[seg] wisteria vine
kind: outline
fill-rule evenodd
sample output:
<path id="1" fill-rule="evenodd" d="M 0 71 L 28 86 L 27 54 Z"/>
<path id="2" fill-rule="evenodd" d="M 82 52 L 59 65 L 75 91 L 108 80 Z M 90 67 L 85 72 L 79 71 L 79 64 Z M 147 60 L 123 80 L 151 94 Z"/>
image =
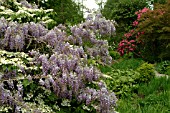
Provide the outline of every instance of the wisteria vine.
<path id="1" fill-rule="evenodd" d="M 114 93 L 107 90 L 106 84 L 102 81 L 102 73 L 93 65 L 88 63 L 89 58 L 97 60 L 107 64 L 111 63 L 111 58 L 108 51 L 108 42 L 102 38 L 104 37 L 108 37 L 115 33 L 114 22 L 107 20 L 98 14 L 94 19 L 89 17 L 85 22 L 75 26 L 70 26 L 70 33 L 66 32 L 66 27 L 62 25 L 59 25 L 50 30 L 44 27 L 42 24 L 33 22 L 20 24 L 16 22 L 8 22 L 3 16 L 0 20 L 0 49 L 4 51 L 1 57 L 0 63 L 0 67 L 2 67 L 0 78 L 0 105 L 7 107 L 11 107 L 15 113 L 22 111 L 27 110 L 32 106 L 26 102 L 24 98 L 24 88 L 23 80 L 27 79 L 31 82 L 36 82 L 38 86 L 36 87 L 42 87 L 49 91 L 53 92 L 57 97 L 57 98 L 70 100 L 75 99 L 79 102 L 86 103 L 84 104 L 88 106 L 92 106 L 97 112 L 105 113 L 109 113 L 113 111 L 116 104 L 116 98 Z M 15 51 L 19 52 L 19 54 L 24 52 L 24 56 L 19 56 L 19 58 L 14 55 L 12 56 L 19 59 L 14 59 L 8 56 L 9 51 Z M 39 109 L 34 107 L 35 108 L 33 112 L 44 112 Z M 10 66 L 14 68 L 8 69 L 4 67 Z"/>

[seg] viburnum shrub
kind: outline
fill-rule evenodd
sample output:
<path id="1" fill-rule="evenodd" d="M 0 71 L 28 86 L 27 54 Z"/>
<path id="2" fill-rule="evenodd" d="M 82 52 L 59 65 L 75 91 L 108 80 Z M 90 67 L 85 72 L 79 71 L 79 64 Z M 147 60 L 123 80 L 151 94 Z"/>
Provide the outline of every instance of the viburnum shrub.
<path id="1" fill-rule="evenodd" d="M 1 18 L 2 16 L 9 21 L 17 21 L 18 23 L 35 22 L 42 22 L 43 24 L 48 26 L 48 29 L 51 25 L 52 26 L 56 25 L 56 23 L 51 17 L 53 14 L 53 9 L 46 9 L 48 10 L 43 9 L 39 9 L 37 5 L 35 4 L 31 4 L 29 3 L 25 0 L 20 0 L 20 2 L 19 2 L 15 0 L 3 0 L 1 1 L 0 2 L 0 14 Z"/>
<path id="2" fill-rule="evenodd" d="M 135 53 L 136 48 L 137 50 L 137 45 L 142 43 L 141 42 L 141 41 L 136 39 L 139 39 L 137 38 L 144 34 L 144 31 L 139 31 L 136 33 L 135 34 L 135 30 L 138 25 L 140 21 L 141 16 L 142 14 L 147 12 L 149 9 L 145 7 L 143 9 L 136 12 L 135 13 L 137 16 L 137 20 L 135 20 L 132 24 L 133 27 L 134 25 L 134 29 L 130 30 L 129 32 L 124 34 L 122 41 L 121 40 L 118 46 L 118 51 L 122 57 L 124 54 L 129 54 L 131 52 Z M 135 55 L 139 55 L 140 52 L 137 52 L 139 53 Z"/>
<path id="3" fill-rule="evenodd" d="M 108 51 L 108 44 L 107 40 L 103 40 L 102 36 L 107 36 L 112 34 L 116 31 L 113 22 L 104 18 L 98 13 L 94 19 L 88 19 L 83 23 L 70 27 L 71 34 L 66 33 L 66 27 L 62 25 L 55 26 L 53 29 L 49 30 L 42 24 L 33 22 L 21 23 L 9 21 L 2 17 L 0 20 L 0 111 L 13 112 L 13 113 L 24 112 L 22 113 L 29 111 L 33 113 L 52 113 L 61 111 L 65 109 L 68 112 L 76 112 L 78 113 L 83 110 L 90 112 L 113 113 L 116 102 L 116 98 L 114 92 L 109 91 L 103 80 L 103 74 L 92 64 L 88 63 L 89 59 L 97 60 L 103 63 L 110 63 L 112 59 L 111 58 Z"/>

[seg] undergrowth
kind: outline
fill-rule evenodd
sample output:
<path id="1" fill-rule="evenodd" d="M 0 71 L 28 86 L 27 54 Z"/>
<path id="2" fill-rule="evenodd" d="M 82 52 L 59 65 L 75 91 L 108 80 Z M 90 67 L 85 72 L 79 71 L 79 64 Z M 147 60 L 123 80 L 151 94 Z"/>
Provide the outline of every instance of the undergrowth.
<path id="1" fill-rule="evenodd" d="M 160 77 L 162 78 L 155 78 L 151 80 L 148 84 L 141 84 L 136 93 L 132 93 L 127 97 L 122 97 L 118 102 L 118 106 L 117 111 L 121 113 L 169 113 L 170 111 L 170 86 L 170 78 L 164 77 Z"/>

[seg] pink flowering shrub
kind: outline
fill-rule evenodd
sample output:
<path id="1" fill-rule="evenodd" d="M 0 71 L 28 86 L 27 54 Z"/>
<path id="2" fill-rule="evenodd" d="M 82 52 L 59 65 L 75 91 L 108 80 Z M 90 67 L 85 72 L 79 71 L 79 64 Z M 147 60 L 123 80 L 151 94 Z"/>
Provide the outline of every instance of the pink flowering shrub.
<path id="1" fill-rule="evenodd" d="M 118 45 L 118 49 L 117 50 L 122 57 L 124 54 L 130 54 L 128 53 L 132 52 L 134 53 L 137 48 L 137 44 L 143 43 L 142 42 L 141 40 L 137 40 L 139 36 L 144 34 L 144 31 L 135 33 L 135 29 L 138 25 L 140 21 L 140 19 L 143 13 L 146 13 L 149 9 L 145 7 L 143 9 L 136 12 L 135 13 L 137 16 L 137 20 L 135 20 L 132 24 L 133 27 L 134 25 L 134 29 L 131 30 L 127 33 L 125 33 L 122 39 Z M 139 51 L 138 54 L 140 53 Z"/>
<path id="2" fill-rule="evenodd" d="M 145 7 L 143 9 L 136 12 L 135 13 L 137 16 L 137 20 L 140 20 L 142 14 L 147 12 L 149 9 Z"/>
<path id="3" fill-rule="evenodd" d="M 170 41 L 170 18 L 170 10 L 169 5 L 170 7 L 170 1 L 168 0 L 166 4 L 154 4 L 154 10 L 149 10 L 145 8 L 142 10 L 135 13 L 138 15 L 138 19 L 137 21 L 139 22 L 137 26 L 136 25 L 134 34 L 136 34 L 139 32 L 143 31 L 143 34 L 139 35 L 137 39 L 138 43 L 140 40 L 142 43 L 142 45 L 140 47 L 141 54 L 143 55 L 145 60 L 152 62 L 160 60 L 166 60 L 170 59 L 170 45 L 169 47 Z"/>
<path id="4" fill-rule="evenodd" d="M 126 40 L 122 40 L 119 44 L 119 46 L 118 50 L 121 56 L 123 56 L 126 52 L 128 55 L 129 52 L 133 52 L 135 49 L 136 44 L 135 46 L 135 40 L 131 40 L 129 41 L 125 39 Z"/>

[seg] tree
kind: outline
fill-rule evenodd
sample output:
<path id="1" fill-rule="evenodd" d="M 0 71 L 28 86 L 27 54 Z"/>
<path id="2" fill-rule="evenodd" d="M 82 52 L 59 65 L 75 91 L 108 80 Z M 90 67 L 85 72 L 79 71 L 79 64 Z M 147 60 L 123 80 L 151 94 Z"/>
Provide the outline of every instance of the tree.
<path id="1" fill-rule="evenodd" d="M 37 5 L 38 3 L 38 7 L 42 7 L 44 9 L 53 9 L 54 11 L 53 17 L 52 15 L 51 18 L 55 20 L 58 23 L 56 24 L 61 24 L 61 23 L 63 24 L 68 23 L 75 24 L 80 22 L 83 21 L 83 14 L 81 10 L 81 6 L 82 7 L 80 4 L 76 4 L 73 0 L 35 0 L 37 1 L 33 0 L 26 0 L 32 3 L 34 3 L 34 1 Z"/>

